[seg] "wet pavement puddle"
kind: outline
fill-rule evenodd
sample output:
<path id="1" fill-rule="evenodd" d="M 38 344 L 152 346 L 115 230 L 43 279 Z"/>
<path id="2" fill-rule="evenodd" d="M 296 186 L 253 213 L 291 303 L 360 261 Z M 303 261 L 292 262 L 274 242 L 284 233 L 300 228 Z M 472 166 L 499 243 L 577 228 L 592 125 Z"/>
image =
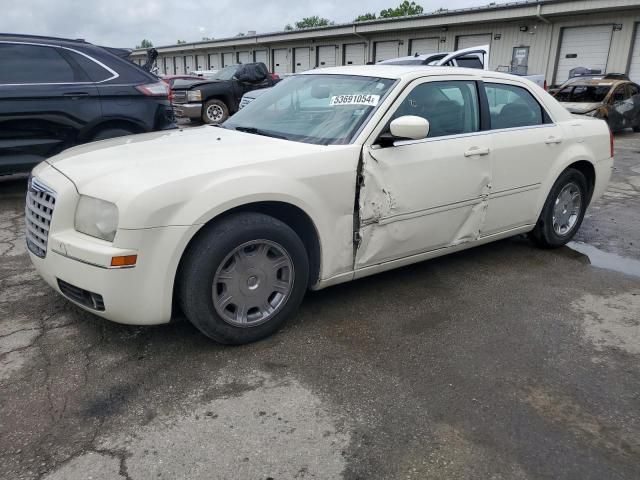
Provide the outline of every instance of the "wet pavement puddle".
<path id="1" fill-rule="evenodd" d="M 586 243 L 580 242 L 568 242 L 567 247 L 587 257 L 591 266 L 615 271 L 629 275 L 640 277 L 640 260 L 623 257 L 615 254 L 606 252 Z"/>

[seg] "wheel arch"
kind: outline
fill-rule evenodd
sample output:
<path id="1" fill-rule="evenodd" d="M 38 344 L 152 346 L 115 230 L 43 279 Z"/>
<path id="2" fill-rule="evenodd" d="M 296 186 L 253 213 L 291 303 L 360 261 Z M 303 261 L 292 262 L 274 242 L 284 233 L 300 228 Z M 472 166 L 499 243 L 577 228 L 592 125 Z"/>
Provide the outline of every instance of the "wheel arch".
<path id="1" fill-rule="evenodd" d="M 219 213 L 208 220 L 198 229 L 186 243 L 180 254 L 177 268 L 173 280 L 173 303 L 175 311 L 177 305 L 176 301 L 177 283 L 180 277 L 184 259 L 190 247 L 205 231 L 209 227 L 224 218 L 235 213 L 248 212 L 260 213 L 274 217 L 291 227 L 301 239 L 305 246 L 309 260 L 309 286 L 313 286 L 319 281 L 321 272 L 321 260 L 322 252 L 319 232 L 316 225 L 309 214 L 298 206 L 288 202 L 272 200 L 266 200 L 247 203 L 230 208 Z"/>
<path id="2" fill-rule="evenodd" d="M 147 131 L 144 126 L 131 119 L 115 118 L 105 120 L 91 127 L 88 131 L 83 134 L 82 141 L 90 141 L 98 133 L 103 130 L 116 128 L 130 130 L 133 134 L 143 133 Z"/>

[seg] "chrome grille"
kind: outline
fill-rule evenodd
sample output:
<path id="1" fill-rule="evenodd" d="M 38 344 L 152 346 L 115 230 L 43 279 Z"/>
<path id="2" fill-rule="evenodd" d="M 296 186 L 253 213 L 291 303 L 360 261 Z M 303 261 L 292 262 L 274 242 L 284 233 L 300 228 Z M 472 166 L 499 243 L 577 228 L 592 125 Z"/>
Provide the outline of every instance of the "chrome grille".
<path id="1" fill-rule="evenodd" d="M 173 103 L 187 103 L 187 92 L 185 91 L 173 91 L 173 100 L 172 98 Z"/>
<path id="2" fill-rule="evenodd" d="M 28 249 L 34 254 L 42 258 L 46 257 L 49 229 L 56 201 L 56 195 L 54 191 L 33 177 L 29 179 L 25 211 L 26 241 Z"/>

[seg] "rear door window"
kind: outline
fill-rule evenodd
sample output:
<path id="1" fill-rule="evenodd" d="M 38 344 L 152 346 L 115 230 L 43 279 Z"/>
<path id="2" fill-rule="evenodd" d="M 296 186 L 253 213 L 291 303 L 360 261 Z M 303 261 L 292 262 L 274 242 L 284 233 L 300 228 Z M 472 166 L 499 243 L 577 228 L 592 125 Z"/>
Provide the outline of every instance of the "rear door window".
<path id="1" fill-rule="evenodd" d="M 63 55 L 67 55 L 71 62 L 76 64 L 93 82 L 102 82 L 114 76 L 115 75 L 92 59 L 84 55 L 71 51 L 65 51 Z"/>
<path id="2" fill-rule="evenodd" d="M 83 81 L 82 75 L 75 69 L 71 65 L 61 54 L 59 49 L 54 47 L 19 44 L 0 44 L 0 84 L 43 84 L 70 83 Z"/>
<path id="3" fill-rule="evenodd" d="M 548 116 L 544 110 L 534 97 L 524 88 L 505 84 L 489 83 L 485 83 L 485 89 L 488 101 L 490 111 L 491 125 L 492 129 L 514 128 L 519 127 L 540 125 L 551 122 Z"/>

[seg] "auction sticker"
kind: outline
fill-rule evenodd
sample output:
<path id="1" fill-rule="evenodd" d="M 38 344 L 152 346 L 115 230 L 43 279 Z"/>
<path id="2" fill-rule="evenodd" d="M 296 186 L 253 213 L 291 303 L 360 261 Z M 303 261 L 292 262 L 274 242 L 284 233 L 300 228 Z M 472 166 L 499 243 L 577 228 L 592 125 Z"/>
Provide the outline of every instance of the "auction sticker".
<path id="1" fill-rule="evenodd" d="M 331 106 L 350 105 L 358 105 L 375 106 L 379 103 L 380 95 L 370 94 L 352 94 L 350 95 L 340 95 L 331 97 L 329 105 Z"/>

